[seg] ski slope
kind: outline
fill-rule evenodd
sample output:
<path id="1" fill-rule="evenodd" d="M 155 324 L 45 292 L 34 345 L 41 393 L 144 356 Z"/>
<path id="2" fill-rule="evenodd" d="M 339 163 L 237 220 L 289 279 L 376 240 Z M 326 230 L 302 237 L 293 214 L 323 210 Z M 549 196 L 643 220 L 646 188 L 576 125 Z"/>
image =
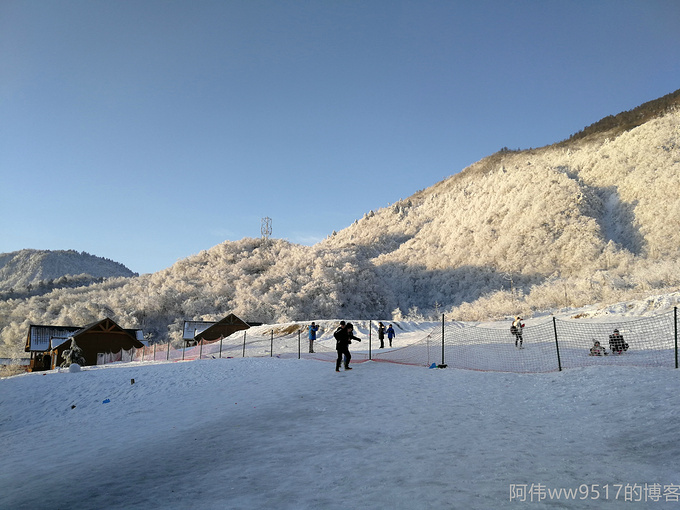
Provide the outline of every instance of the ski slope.
<path id="1" fill-rule="evenodd" d="M 160 363 L 129 363 L 22 375 L 0 380 L 0 449 L 4 465 L 0 477 L 0 509 L 251 509 L 579 508 L 624 507 L 637 508 L 677 508 L 678 502 L 665 501 L 680 492 L 678 413 L 680 406 L 680 371 L 674 369 L 601 366 L 542 374 L 517 374 L 426 368 L 374 362 L 355 363 L 353 371 L 335 373 L 333 364 L 316 360 L 280 359 L 267 357 Z M 653 497 L 657 500 L 625 501 Z"/>

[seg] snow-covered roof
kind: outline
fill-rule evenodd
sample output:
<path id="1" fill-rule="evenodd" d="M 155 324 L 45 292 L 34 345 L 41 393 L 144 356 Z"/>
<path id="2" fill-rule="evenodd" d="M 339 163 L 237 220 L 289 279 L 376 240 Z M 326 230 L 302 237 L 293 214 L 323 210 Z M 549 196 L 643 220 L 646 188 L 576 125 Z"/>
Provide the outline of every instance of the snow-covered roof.
<path id="1" fill-rule="evenodd" d="M 67 336 L 69 337 L 51 337 L 50 342 L 50 349 L 54 349 L 58 347 L 66 342 L 71 340 L 72 336 Z"/>
<path id="2" fill-rule="evenodd" d="M 72 336 L 82 328 L 78 327 L 51 326 L 30 325 L 26 351 L 40 352 L 49 350 L 51 347 L 52 338 L 64 338 L 66 339 Z"/>
<path id="3" fill-rule="evenodd" d="M 196 335 L 199 334 L 217 323 L 217 321 L 184 321 L 183 334 L 183 340 L 193 340 Z"/>

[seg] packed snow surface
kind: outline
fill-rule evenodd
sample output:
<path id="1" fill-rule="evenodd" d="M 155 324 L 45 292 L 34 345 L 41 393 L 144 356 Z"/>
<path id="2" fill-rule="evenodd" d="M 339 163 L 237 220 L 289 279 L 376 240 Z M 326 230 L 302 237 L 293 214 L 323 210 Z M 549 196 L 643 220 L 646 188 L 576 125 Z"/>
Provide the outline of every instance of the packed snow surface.
<path id="1" fill-rule="evenodd" d="M 679 447 L 680 371 L 675 369 L 602 366 L 542 374 L 520 374 L 425 368 L 377 362 L 352 363 L 354 370 L 335 373 L 333 363 L 305 359 L 243 358 L 166 363 L 131 363 L 27 374 L 0 380 L 0 442 L 3 468 L 0 474 L 0 509 L 383 509 L 612 508 L 679 508 L 676 498 L 680 492 Z"/>

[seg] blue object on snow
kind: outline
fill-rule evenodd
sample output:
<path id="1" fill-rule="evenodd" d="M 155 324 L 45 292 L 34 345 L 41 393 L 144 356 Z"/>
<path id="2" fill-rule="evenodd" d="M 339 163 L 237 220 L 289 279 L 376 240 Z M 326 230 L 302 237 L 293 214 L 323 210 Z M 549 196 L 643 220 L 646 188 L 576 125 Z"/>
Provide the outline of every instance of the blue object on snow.
<path id="1" fill-rule="evenodd" d="M 431 363 L 433 364 L 429 367 L 430 369 L 437 368 L 437 364 L 435 363 Z"/>
<path id="2" fill-rule="evenodd" d="M 106 398 L 108 399 L 106 399 L 102 402 L 103 404 L 110 403 L 110 399 Z"/>

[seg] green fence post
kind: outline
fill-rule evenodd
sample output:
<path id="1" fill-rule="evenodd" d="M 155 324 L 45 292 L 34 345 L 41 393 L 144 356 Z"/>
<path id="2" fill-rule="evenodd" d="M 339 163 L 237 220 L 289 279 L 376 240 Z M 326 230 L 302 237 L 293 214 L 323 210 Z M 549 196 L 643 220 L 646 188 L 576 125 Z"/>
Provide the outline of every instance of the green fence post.
<path id="1" fill-rule="evenodd" d="M 557 331 L 556 324 L 556 319 L 554 316 L 553 319 L 554 333 L 555 337 L 556 349 L 558 365 L 559 372 L 560 371 L 562 370 L 561 363 L 559 347 Z"/>

